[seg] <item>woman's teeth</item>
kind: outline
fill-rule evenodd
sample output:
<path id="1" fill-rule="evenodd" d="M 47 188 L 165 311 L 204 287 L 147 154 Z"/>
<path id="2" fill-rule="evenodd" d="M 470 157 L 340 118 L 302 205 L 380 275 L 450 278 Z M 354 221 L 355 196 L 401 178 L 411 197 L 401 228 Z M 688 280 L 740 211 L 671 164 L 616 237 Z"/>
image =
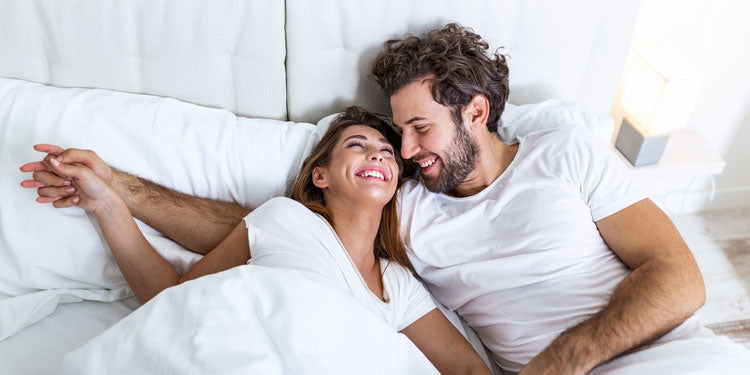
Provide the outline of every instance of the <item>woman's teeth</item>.
<path id="1" fill-rule="evenodd" d="M 376 177 L 382 180 L 385 180 L 384 176 L 381 172 L 373 170 L 368 170 L 358 174 L 362 177 Z"/>

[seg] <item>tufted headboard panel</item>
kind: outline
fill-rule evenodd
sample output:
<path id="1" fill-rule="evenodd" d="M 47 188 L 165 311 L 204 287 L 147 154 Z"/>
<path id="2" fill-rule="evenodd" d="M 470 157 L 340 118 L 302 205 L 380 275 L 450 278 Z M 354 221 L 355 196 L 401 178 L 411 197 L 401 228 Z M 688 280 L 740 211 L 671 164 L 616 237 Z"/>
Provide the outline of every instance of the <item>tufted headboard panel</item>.
<path id="1" fill-rule="evenodd" d="M 178 1 L 130 0 L 126 1 L 98 0 L 49 1 L 41 0 L 2 0 L 0 4 L 0 77 L 17 78 L 63 87 L 87 87 L 166 96 L 197 104 L 226 109 L 240 115 L 278 119 L 287 119 L 286 108 L 284 2 L 275 0 L 182 0 Z"/>
<path id="2" fill-rule="evenodd" d="M 451 22 L 458 22 L 475 30 L 489 42 L 491 48 L 504 47 L 502 51 L 510 56 L 511 102 L 517 104 L 533 103 L 552 98 L 574 99 L 601 113 L 609 112 L 628 49 L 640 1 L 614 1 L 498 0 L 476 1 L 420 0 L 351 1 L 347 0 L 287 0 L 287 83 L 289 118 L 294 121 L 313 121 L 353 103 L 389 114 L 388 103 L 373 80 L 368 78 L 371 62 L 387 39 L 399 36 L 406 32 L 417 32 Z"/>

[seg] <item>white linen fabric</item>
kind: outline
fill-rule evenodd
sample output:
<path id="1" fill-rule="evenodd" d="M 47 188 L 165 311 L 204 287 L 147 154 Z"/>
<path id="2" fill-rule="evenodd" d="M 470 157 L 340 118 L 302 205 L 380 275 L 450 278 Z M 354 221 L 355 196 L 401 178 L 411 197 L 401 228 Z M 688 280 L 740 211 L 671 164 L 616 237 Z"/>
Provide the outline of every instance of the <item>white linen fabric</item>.
<path id="1" fill-rule="evenodd" d="M 517 144 L 517 137 L 538 131 L 567 126 L 578 126 L 589 130 L 600 140 L 606 144 L 610 143 L 614 127 L 613 120 L 608 116 L 591 111 L 584 105 L 575 101 L 563 99 L 552 99 L 531 105 L 514 105 L 506 102 L 505 109 L 498 124 L 498 134 L 505 144 Z"/>
<path id="2" fill-rule="evenodd" d="M 93 89 L 61 89 L 19 80 L 0 78 L 0 185 L 0 341 L 53 312 L 58 303 L 74 302 L 83 299 L 109 301 L 131 295 L 93 217 L 78 208 L 57 209 L 35 202 L 36 190 L 20 188 L 19 182 L 31 176 L 18 170 L 23 163 L 41 159 L 44 155 L 31 149 L 35 143 L 53 143 L 61 146 L 94 150 L 109 164 L 185 193 L 235 202 L 250 207 L 256 207 L 272 197 L 286 195 L 302 161 L 317 141 L 317 129 L 311 124 L 240 118 L 227 111 L 187 104 L 174 99 Z M 136 221 L 150 243 L 181 273 L 199 259 L 198 255 L 188 251 L 141 222 Z"/>
<path id="3" fill-rule="evenodd" d="M 294 269 L 317 275 L 323 280 L 347 293 L 395 330 L 399 332 L 436 307 L 424 286 L 405 268 L 396 262 L 380 259 L 384 302 L 370 290 L 331 226 L 324 218 L 308 209 L 303 205 L 289 198 L 273 198 L 252 212 L 244 219 L 247 225 L 251 257 L 247 264 Z"/>
<path id="4" fill-rule="evenodd" d="M 62 374 L 182 374 L 437 374 L 435 368 L 406 336 L 398 333 L 347 294 L 321 280 L 317 275 L 290 269 L 245 265 L 194 280 L 166 290 L 84 346 L 63 358 Z"/>
<path id="5" fill-rule="evenodd" d="M 178 2 L 145 0 L 113 1 L 79 0 L 72 3 L 40 0 L 0 0 L 0 51 L 4 52 L 0 64 L 0 77 L 18 78 L 65 87 L 90 87 L 170 97 L 201 105 L 225 109 L 239 115 L 286 120 L 285 5 L 284 1 L 268 0 L 239 1 L 233 0 L 215 0 L 208 4 L 201 0 L 183 0 Z"/>
<path id="6" fill-rule="evenodd" d="M 103 302 L 86 300 L 75 303 L 66 303 L 58 305 L 54 313 L 5 340 L 0 343 L 0 367 L 2 374 L 25 375 L 59 374 L 60 362 L 63 356 L 82 346 L 88 341 L 102 333 L 120 320 L 141 306 L 134 296 L 117 301 Z"/>
<path id="7" fill-rule="evenodd" d="M 457 311 L 478 334 L 501 367 L 516 372 L 563 331 L 595 313 L 605 306 L 616 286 L 630 271 L 607 246 L 597 230 L 596 222 L 644 198 L 631 184 L 625 168 L 605 144 L 582 127 L 565 127 L 559 129 L 534 132 L 520 137 L 517 155 L 505 171 L 488 187 L 473 196 L 459 198 L 430 192 L 415 180 L 405 183 L 400 195 L 402 235 L 416 269 L 440 303 Z M 701 328 L 694 317 L 665 339 L 681 338 Z"/>
<path id="8" fill-rule="evenodd" d="M 746 375 L 750 366 L 750 350 L 724 336 L 716 336 L 706 328 L 686 339 L 677 339 L 669 341 L 661 340 L 656 343 L 624 356 L 617 358 L 590 371 L 589 375 L 632 375 L 655 374 L 723 375 Z"/>

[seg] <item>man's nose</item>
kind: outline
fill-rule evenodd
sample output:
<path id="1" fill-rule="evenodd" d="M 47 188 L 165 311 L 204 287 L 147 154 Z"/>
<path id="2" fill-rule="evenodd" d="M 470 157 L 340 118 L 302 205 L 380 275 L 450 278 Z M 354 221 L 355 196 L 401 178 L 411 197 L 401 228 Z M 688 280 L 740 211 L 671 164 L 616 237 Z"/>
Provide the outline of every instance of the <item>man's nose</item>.
<path id="1" fill-rule="evenodd" d="M 405 130 L 402 134 L 402 138 L 401 153 L 402 158 L 406 160 L 410 159 L 418 153 L 420 148 L 415 134 L 409 130 Z"/>

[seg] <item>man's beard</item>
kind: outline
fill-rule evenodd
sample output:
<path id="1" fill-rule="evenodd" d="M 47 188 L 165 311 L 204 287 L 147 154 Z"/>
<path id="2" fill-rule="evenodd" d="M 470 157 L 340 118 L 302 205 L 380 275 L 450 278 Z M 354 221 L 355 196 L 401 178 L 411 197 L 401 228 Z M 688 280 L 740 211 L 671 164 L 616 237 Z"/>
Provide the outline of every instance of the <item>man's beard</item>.
<path id="1" fill-rule="evenodd" d="M 440 155 L 441 168 L 440 173 L 436 178 L 428 178 L 422 175 L 422 182 L 428 190 L 438 193 L 443 193 L 451 191 L 458 187 L 475 168 L 476 160 L 479 152 L 478 146 L 472 138 L 469 132 L 464 128 L 463 124 L 456 124 L 456 130 L 453 143 L 447 149 L 443 155 Z"/>

